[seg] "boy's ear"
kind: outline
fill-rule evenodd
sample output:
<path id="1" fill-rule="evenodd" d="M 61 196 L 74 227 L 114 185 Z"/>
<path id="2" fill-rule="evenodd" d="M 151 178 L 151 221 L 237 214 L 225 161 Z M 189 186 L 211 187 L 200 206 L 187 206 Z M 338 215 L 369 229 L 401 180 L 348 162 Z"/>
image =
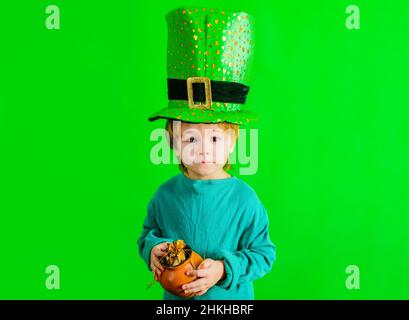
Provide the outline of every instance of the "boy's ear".
<path id="1" fill-rule="evenodd" d="M 236 142 L 233 142 L 233 143 L 229 151 L 230 154 L 234 151 L 235 143 Z M 232 140 L 234 141 L 236 140 Z"/>
<path id="2" fill-rule="evenodd" d="M 229 153 L 230 155 L 233 151 L 236 143 L 236 137 L 234 133 L 230 135 L 230 139 L 229 143 L 230 141 L 229 149 Z"/>
<path id="3" fill-rule="evenodd" d="M 171 129 L 166 130 L 167 132 L 166 136 L 168 141 L 168 144 L 170 148 L 176 151 L 178 151 L 179 147 L 178 147 L 181 142 L 180 141 L 180 128 L 181 124 L 180 121 L 176 121 L 174 120 L 170 122 Z"/>
<path id="4" fill-rule="evenodd" d="M 180 142 L 178 138 L 177 137 L 179 136 L 176 136 L 176 139 L 173 139 L 173 148 L 172 148 L 175 153 L 176 157 L 180 159 L 181 149 Z"/>
<path id="5" fill-rule="evenodd" d="M 180 159 L 181 159 L 180 155 L 181 153 L 180 152 L 180 148 L 176 147 L 173 148 L 173 149 L 177 158 Z"/>
<path id="6" fill-rule="evenodd" d="M 173 147 L 171 142 L 170 133 L 167 129 L 165 132 L 166 139 L 168 144 L 171 150 Z"/>

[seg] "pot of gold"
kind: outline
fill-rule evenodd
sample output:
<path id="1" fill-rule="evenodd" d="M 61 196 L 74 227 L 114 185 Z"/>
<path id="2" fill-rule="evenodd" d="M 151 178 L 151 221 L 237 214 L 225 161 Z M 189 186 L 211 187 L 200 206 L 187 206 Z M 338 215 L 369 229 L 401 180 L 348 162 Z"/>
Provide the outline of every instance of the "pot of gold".
<path id="1" fill-rule="evenodd" d="M 192 270 L 196 270 L 197 268 L 203 260 L 201 256 L 190 248 L 183 240 L 178 240 L 169 244 L 166 253 L 161 257 L 160 262 L 164 269 L 159 279 L 160 284 L 164 289 L 173 294 L 182 297 L 189 297 L 193 294 L 185 294 L 182 286 L 185 284 L 195 280 L 197 276 L 187 276 L 185 272 Z"/>

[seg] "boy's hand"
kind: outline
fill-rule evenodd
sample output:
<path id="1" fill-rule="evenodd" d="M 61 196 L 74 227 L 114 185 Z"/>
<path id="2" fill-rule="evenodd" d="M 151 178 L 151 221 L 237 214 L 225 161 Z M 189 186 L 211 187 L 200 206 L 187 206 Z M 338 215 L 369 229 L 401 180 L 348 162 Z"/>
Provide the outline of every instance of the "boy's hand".
<path id="1" fill-rule="evenodd" d="M 150 266 L 154 276 L 155 280 L 159 280 L 161 274 L 164 270 L 164 268 L 161 264 L 160 262 L 160 258 L 165 254 L 168 248 L 168 244 L 167 242 L 163 242 L 153 247 L 151 251 L 150 262 Z"/>
<path id="2" fill-rule="evenodd" d="M 225 269 L 224 262 L 221 260 L 205 259 L 199 266 L 197 270 L 186 271 L 186 275 L 191 276 L 195 276 L 199 277 L 196 280 L 182 286 L 182 288 L 186 294 L 194 294 L 195 296 L 199 296 L 204 294 L 212 287 L 218 282 L 225 277 Z"/>

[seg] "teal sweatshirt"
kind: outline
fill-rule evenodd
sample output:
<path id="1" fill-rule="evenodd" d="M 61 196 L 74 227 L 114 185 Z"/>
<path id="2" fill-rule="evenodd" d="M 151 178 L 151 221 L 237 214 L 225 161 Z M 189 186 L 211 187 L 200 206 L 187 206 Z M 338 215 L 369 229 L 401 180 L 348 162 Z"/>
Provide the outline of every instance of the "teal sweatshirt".
<path id="1" fill-rule="evenodd" d="M 143 229 L 137 243 L 140 254 L 150 270 L 150 254 L 152 247 L 162 242 L 170 242 L 181 239 L 204 258 L 224 261 L 226 277 L 211 288 L 204 295 L 191 298 L 196 300 L 203 299 L 211 300 L 216 299 L 224 300 L 235 299 L 254 299 L 253 281 L 262 277 L 271 270 L 272 265 L 275 260 L 275 247 L 269 238 L 269 222 L 266 210 L 253 189 L 246 183 L 235 176 L 225 179 L 203 180 L 194 180 L 180 173 L 161 185 L 155 193 L 148 205 L 147 216 L 143 225 Z M 164 290 L 164 299 L 185 300 Z"/>

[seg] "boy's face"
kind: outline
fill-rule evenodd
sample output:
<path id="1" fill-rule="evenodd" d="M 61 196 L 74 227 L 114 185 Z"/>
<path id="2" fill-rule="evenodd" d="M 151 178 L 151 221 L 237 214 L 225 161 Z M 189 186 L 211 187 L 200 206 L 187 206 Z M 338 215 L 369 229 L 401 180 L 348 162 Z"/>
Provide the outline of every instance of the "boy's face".
<path id="1" fill-rule="evenodd" d="M 177 152 L 183 163 L 189 170 L 198 176 L 210 176 L 222 170 L 228 159 L 229 155 L 233 150 L 235 143 L 235 134 L 233 129 L 225 129 L 217 124 L 211 124 L 197 123 L 199 124 L 181 122 L 180 130 L 181 134 L 181 149 L 177 148 Z"/>

